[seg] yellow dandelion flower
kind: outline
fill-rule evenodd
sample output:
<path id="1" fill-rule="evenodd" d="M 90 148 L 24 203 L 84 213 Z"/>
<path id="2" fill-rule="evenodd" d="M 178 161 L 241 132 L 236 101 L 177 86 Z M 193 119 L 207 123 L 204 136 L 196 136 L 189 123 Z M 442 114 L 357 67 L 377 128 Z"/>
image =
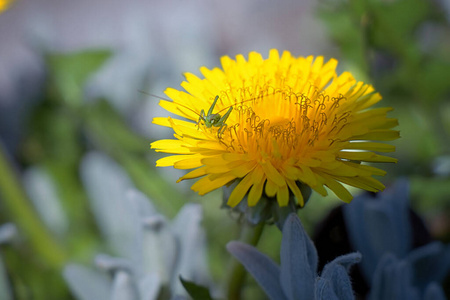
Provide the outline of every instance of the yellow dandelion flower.
<path id="1" fill-rule="evenodd" d="M 383 170 L 361 163 L 366 162 L 396 162 L 396 159 L 374 153 L 395 151 L 394 146 L 370 140 L 386 141 L 398 138 L 400 133 L 390 129 L 397 125 L 397 120 L 385 117 L 390 108 L 370 108 L 382 99 L 371 85 L 356 81 L 349 72 L 336 75 L 337 62 L 334 58 L 325 63 L 322 56 L 294 57 L 286 51 L 280 56 L 277 50 L 271 50 L 268 58 L 264 59 L 259 53 L 251 52 L 247 60 L 240 54 L 234 60 L 226 56 L 221 58 L 222 69 L 201 67 L 202 79 L 190 73 L 185 74 L 186 80 L 181 85 L 187 92 L 168 88 L 164 93 L 174 101 L 161 100 L 160 105 L 170 112 L 186 119 L 182 120 L 165 117 L 154 118 L 153 123 L 173 128 L 175 139 L 158 140 L 150 145 L 155 151 L 175 154 L 158 160 L 157 167 L 172 166 L 178 169 L 194 169 L 178 180 L 201 178 L 192 185 L 192 189 L 202 195 L 235 181 L 239 181 L 228 199 L 227 205 L 234 207 L 247 195 L 248 205 L 253 207 L 262 196 L 274 197 L 280 206 L 287 206 L 291 193 L 295 196 L 299 205 L 304 206 L 304 200 L 297 183 L 306 184 L 323 196 L 327 195 L 326 186 L 345 202 L 351 202 L 352 196 L 342 183 L 366 190 L 376 192 L 384 189 L 384 185 L 371 176 L 386 174 Z M 215 124 L 211 117 L 216 117 Z M 212 113 L 206 113 L 212 108 Z"/>

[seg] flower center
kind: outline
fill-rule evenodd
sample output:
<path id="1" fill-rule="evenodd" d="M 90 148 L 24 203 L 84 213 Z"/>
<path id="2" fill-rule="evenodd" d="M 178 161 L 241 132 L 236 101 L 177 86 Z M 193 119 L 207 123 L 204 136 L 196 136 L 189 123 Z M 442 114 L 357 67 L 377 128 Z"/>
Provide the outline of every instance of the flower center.
<path id="1" fill-rule="evenodd" d="M 233 108 L 223 128 L 219 129 L 220 133 L 212 134 L 212 138 L 217 139 L 231 151 L 241 153 L 248 153 L 260 158 L 266 153 L 271 153 L 272 157 L 283 159 L 304 154 L 312 147 L 326 147 L 333 143 L 333 136 L 345 126 L 347 114 L 342 112 L 339 108 L 339 102 L 344 103 L 346 98 L 340 95 L 334 97 L 327 95 L 322 91 L 320 92 L 312 85 L 308 93 L 294 93 L 292 88 L 288 87 L 277 89 L 256 89 L 259 93 L 253 93 L 253 97 L 248 97 L 248 93 L 238 93 L 238 98 L 228 92 L 223 93 L 229 99 L 252 99 L 235 101 Z"/>

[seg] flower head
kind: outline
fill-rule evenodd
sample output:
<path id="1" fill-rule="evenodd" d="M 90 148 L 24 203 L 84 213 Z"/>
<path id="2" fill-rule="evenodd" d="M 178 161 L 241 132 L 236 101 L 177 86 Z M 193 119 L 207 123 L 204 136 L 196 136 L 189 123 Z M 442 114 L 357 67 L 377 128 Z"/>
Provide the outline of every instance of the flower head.
<path id="1" fill-rule="evenodd" d="M 360 162 L 396 162 L 393 158 L 376 154 L 372 151 L 390 152 L 395 150 L 393 146 L 367 140 L 392 140 L 398 138 L 398 132 L 390 129 L 398 124 L 396 119 L 387 119 L 386 114 L 391 108 L 368 109 L 382 99 L 372 86 L 356 81 L 350 73 L 336 74 L 337 61 L 332 59 L 325 63 L 323 57 L 293 57 L 287 50 L 280 56 L 277 50 L 271 50 L 267 60 L 255 52 L 251 52 L 247 61 L 241 54 L 234 60 L 226 56 L 221 58 L 222 68 L 208 69 L 204 66 L 200 70 L 205 79 L 186 73 L 186 81 L 181 84 L 186 92 L 170 88 L 164 93 L 174 101 L 161 101 L 160 105 L 171 112 L 188 120 L 180 120 L 169 117 L 155 118 L 152 123 L 173 128 L 175 139 L 161 140 L 152 143 L 151 147 L 157 151 L 175 154 L 158 160 L 156 166 L 173 166 L 178 169 L 194 169 L 178 180 L 200 178 L 191 188 L 202 195 L 237 180 L 239 181 L 226 203 L 234 208 L 247 194 L 248 206 L 254 206 L 263 195 L 275 198 L 280 206 L 287 206 L 291 193 L 295 196 L 299 205 L 304 206 L 304 200 L 298 184 L 306 184 L 321 195 L 327 195 L 326 186 L 344 201 L 349 202 L 353 197 L 341 183 L 375 192 L 384 189 L 384 185 L 371 176 L 386 174 L 383 170 L 364 164 Z"/>

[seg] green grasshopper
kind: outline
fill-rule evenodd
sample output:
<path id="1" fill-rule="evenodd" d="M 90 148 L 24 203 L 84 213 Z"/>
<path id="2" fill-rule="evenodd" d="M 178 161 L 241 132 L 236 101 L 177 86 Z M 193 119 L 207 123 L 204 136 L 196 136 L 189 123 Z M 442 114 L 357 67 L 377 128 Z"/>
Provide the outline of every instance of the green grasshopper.
<path id="1" fill-rule="evenodd" d="M 218 134 L 219 138 L 225 131 L 227 126 L 226 121 L 233 110 L 233 106 L 228 107 L 228 110 L 225 115 L 221 116 L 220 112 L 225 110 L 226 108 L 222 109 L 219 113 L 213 113 L 214 108 L 220 96 L 217 95 L 208 111 L 207 115 L 204 109 L 202 109 L 200 114 L 188 107 L 184 105 L 178 103 L 176 104 L 180 106 L 191 111 L 200 116 L 197 122 L 198 126 L 203 120 L 204 125 L 208 128 L 219 127 Z M 171 100 L 163 98 L 153 94 L 148 93 L 144 91 L 139 91 L 148 95 L 162 99 L 166 101 L 171 101 Z"/>
<path id="2" fill-rule="evenodd" d="M 231 113 L 233 109 L 233 105 L 224 108 L 217 113 L 213 113 L 214 108 L 220 96 L 217 95 L 209 109 L 207 115 L 203 108 L 199 114 L 191 108 L 181 104 L 176 102 L 176 104 L 200 116 L 196 124 L 199 126 L 202 121 L 207 128 L 218 127 L 218 137 L 220 138 L 225 131 L 227 127 L 226 122 Z M 162 98 L 156 95 L 147 93 L 148 92 L 140 91 L 143 93 L 155 97 L 168 101 L 172 101 L 168 99 Z M 242 103 L 252 101 L 256 99 L 261 98 L 259 97 L 249 99 L 238 102 L 242 104 Z M 219 113 L 228 109 L 226 113 L 223 116 Z"/>
<path id="3" fill-rule="evenodd" d="M 215 127 L 219 127 L 218 134 L 219 137 L 226 130 L 227 126 L 226 121 L 231 113 L 233 109 L 233 106 L 229 107 L 228 111 L 222 116 L 218 113 L 213 113 L 214 108 L 219 98 L 219 96 L 217 95 L 208 111 L 208 115 L 207 113 L 206 115 L 204 109 L 202 109 L 197 124 L 201 124 L 200 123 L 202 120 L 207 128 Z"/>

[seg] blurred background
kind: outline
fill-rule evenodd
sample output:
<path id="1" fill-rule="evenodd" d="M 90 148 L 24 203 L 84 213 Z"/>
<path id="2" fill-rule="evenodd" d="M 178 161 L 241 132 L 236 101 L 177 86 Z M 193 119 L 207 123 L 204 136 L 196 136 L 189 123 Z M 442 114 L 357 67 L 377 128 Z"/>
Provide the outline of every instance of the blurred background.
<path id="1" fill-rule="evenodd" d="M 191 182 L 174 183 L 181 173 L 170 168 L 155 169 L 155 160 L 161 157 L 148 147 L 156 139 L 171 137 L 171 131 L 151 124 L 152 118 L 167 114 L 157 105 L 159 99 L 145 93 L 163 96 L 166 87 L 178 88 L 185 72 L 197 73 L 200 66 L 220 67 L 220 57 L 258 51 L 266 58 L 270 49 L 288 50 L 296 56 L 319 55 L 339 60 L 339 72 L 350 70 L 357 79 L 373 84 L 384 98 L 380 105 L 395 107 L 389 116 L 399 119 L 402 138 L 392 143 L 398 148 L 393 156 L 399 159 L 398 164 L 380 166 L 389 172 L 382 180 L 387 186 L 398 177 L 406 177 L 411 185 L 411 206 L 423 219 L 434 238 L 449 243 L 450 236 L 450 2 L 446 0 L 340 0 L 222 1 L 88 0 L 72 1 L 50 0 L 16 0 L 0 17 L 0 224 L 14 223 L 16 229 L 0 248 L 0 279 L 7 283 L 10 299 L 73 299 L 60 270 L 69 261 L 90 265 L 95 254 L 102 252 L 114 255 L 99 221 L 93 194 L 109 171 L 98 166 L 96 178 L 81 170 L 91 154 L 102 155 L 123 171 L 129 183 L 124 186 L 136 188 L 148 197 L 159 212 L 171 220 L 187 202 L 197 202 L 203 206 L 203 226 L 206 230 L 208 261 L 213 281 L 221 282 L 229 256 L 223 246 L 238 235 L 237 219 L 220 209 L 222 193 L 218 190 L 201 198 L 189 189 Z M 300 215 L 305 226 L 311 233 L 328 211 L 341 203 L 332 196 L 322 198 L 314 195 Z M 274 257 L 278 255 L 281 236 L 276 228 L 267 228 L 261 241 L 261 248 Z M 101 209 L 115 211 L 105 200 Z M 256 285 L 249 284 L 249 292 L 259 293 Z"/>

